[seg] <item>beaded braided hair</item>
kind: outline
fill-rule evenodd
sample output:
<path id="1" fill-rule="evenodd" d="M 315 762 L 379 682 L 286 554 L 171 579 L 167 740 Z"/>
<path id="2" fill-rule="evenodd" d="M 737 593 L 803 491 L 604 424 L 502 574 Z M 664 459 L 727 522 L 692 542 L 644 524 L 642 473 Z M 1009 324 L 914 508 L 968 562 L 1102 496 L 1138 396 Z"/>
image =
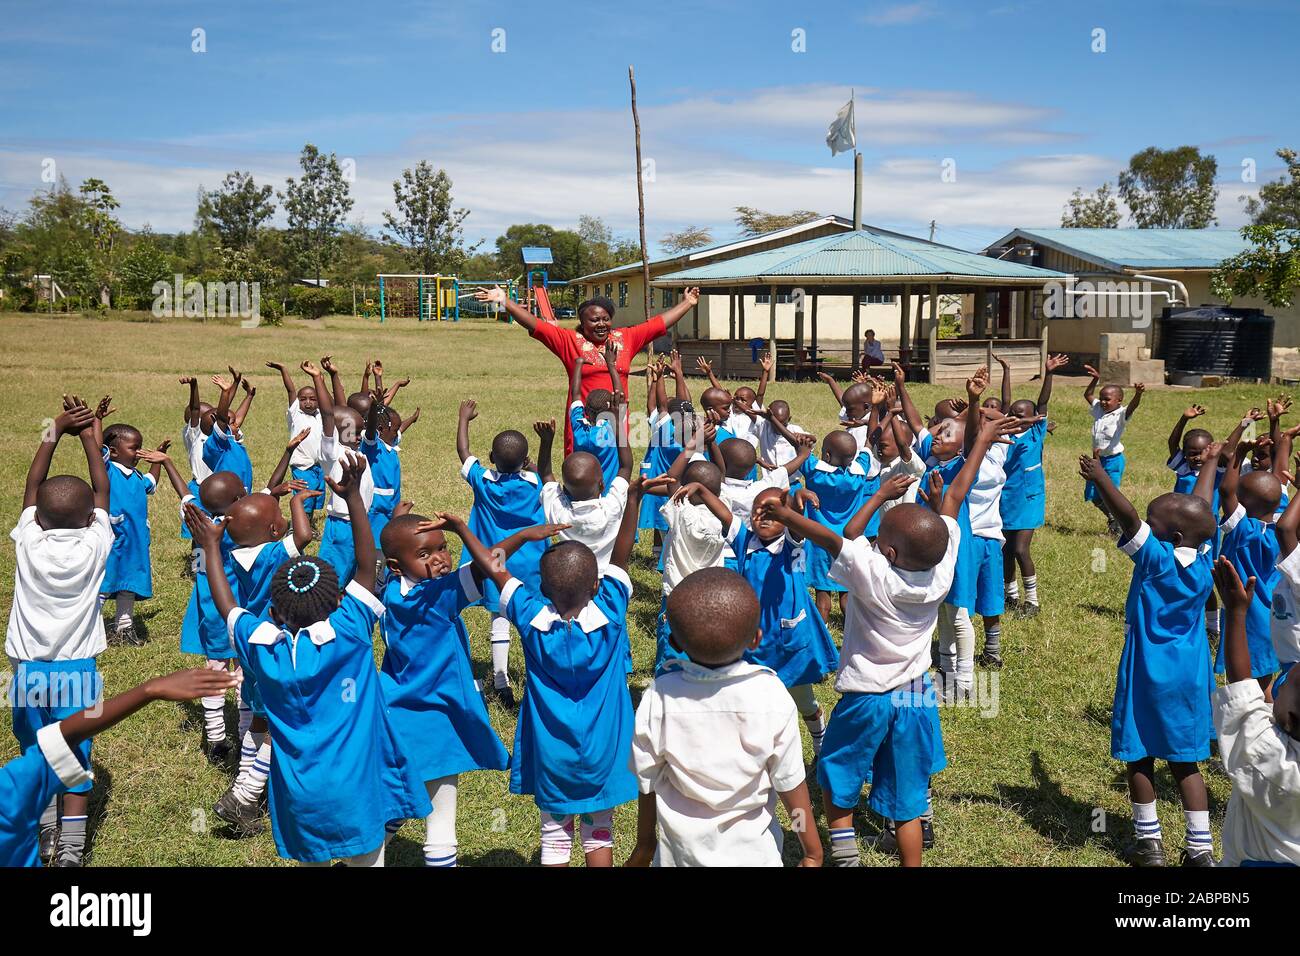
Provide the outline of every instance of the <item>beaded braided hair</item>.
<path id="1" fill-rule="evenodd" d="M 326 619 L 338 606 L 340 589 L 337 573 L 330 564 L 315 557 L 300 556 L 281 563 L 272 579 L 271 592 L 272 605 L 279 619 L 288 627 L 301 628 Z"/>

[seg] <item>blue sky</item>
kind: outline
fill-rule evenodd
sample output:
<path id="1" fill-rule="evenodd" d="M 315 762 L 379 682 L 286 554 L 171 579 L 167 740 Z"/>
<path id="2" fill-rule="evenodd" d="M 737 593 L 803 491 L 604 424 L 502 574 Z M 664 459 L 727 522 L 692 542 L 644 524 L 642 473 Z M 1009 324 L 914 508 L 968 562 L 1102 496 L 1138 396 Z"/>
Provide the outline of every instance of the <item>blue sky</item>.
<path id="1" fill-rule="evenodd" d="M 635 230 L 636 200 L 626 68 L 636 65 L 645 155 L 654 162 L 654 181 L 647 184 L 648 239 L 692 223 L 711 227 L 719 241 L 734 235 L 733 206 L 851 213 L 851 155 L 829 156 L 824 131 L 851 88 L 857 91 L 859 145 L 866 164 L 865 220 L 923 235 L 933 218 L 940 241 L 975 248 L 1016 225 L 1056 225 L 1070 190 L 1112 180 L 1131 154 L 1149 145 L 1195 144 L 1219 157 L 1221 225 L 1241 224 L 1240 197 L 1259 185 L 1242 182 L 1242 160 L 1254 160 L 1258 183 L 1278 177 L 1277 146 L 1300 146 L 1292 63 L 1300 32 L 1300 3 L 1290 0 L 1085 3 L 1015 0 L 792 4 L 704 2 L 644 4 L 153 2 L 48 3 L 7 0 L 0 44 L 0 205 L 19 211 L 41 183 L 41 162 L 50 158 L 73 185 L 89 175 L 106 179 L 122 201 L 121 216 L 130 227 L 189 228 L 196 190 L 238 167 L 281 187 L 305 141 L 354 161 L 355 217 L 377 229 L 399 171 L 425 158 L 449 171 L 472 238 L 492 239 L 512 221 L 572 225 L 581 213 L 599 215 L 625 235 Z M 192 52 L 194 29 L 205 31 L 206 53 Z M 494 30 L 504 30 L 504 52 L 493 52 Z M 1096 29 L 1104 30 L 1105 52 L 1093 52 Z M 957 178 L 943 181 L 945 159 Z"/>

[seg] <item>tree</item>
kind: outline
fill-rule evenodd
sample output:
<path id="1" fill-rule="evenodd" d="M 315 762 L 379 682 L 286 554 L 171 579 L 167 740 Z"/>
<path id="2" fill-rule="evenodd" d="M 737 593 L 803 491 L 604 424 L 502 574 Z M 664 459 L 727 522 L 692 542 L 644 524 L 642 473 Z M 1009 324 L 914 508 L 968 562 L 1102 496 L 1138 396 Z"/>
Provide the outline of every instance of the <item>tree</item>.
<path id="1" fill-rule="evenodd" d="M 452 209 L 451 181 L 443 169 L 434 170 L 429 162 L 422 159 L 413 170 L 405 168 L 401 178 L 393 183 L 397 216 L 385 210 L 384 217 L 388 231 L 408 248 L 408 258 L 412 266 L 424 274 L 443 272 L 455 273 L 462 267 L 468 255 L 477 249 L 478 243 L 468 249 L 464 246 L 462 224 L 469 214 L 469 209 Z"/>
<path id="2" fill-rule="evenodd" d="M 1101 185 L 1092 196 L 1084 195 L 1081 188 L 1075 189 L 1062 216 L 1061 224 L 1062 228 L 1117 228 L 1120 220 L 1118 204 L 1109 182 Z"/>
<path id="3" fill-rule="evenodd" d="M 737 225 L 745 236 L 753 236 L 795 226 L 819 218 L 821 214 L 813 211 L 805 210 L 797 210 L 784 214 L 766 212 L 752 207 L 740 206 L 735 208 Z"/>
<path id="4" fill-rule="evenodd" d="M 1277 225 L 1295 229 L 1300 227 L 1300 157 L 1294 149 L 1280 148 L 1275 153 L 1287 165 L 1287 177 L 1262 185 L 1259 190 L 1259 197 L 1243 197 L 1245 211 L 1255 225 Z"/>
<path id="5" fill-rule="evenodd" d="M 98 284 L 99 305 L 104 309 L 111 305 L 111 288 L 116 278 L 115 269 L 118 236 L 121 232 L 121 224 L 113 213 L 120 205 L 105 182 L 96 178 L 84 180 L 79 191 L 84 200 L 84 213 L 90 234 L 92 253 L 92 264 Z"/>
<path id="6" fill-rule="evenodd" d="M 707 246 L 714 242 L 709 228 L 694 226 L 689 226 L 678 232 L 666 234 L 662 239 L 660 244 L 668 253 L 675 253 L 684 252 Z"/>
<path id="7" fill-rule="evenodd" d="M 1204 228 L 1217 222 L 1214 212 L 1218 191 L 1214 184 L 1218 161 L 1212 156 L 1203 156 L 1196 146 L 1182 146 L 1171 150 L 1149 147 L 1131 157 L 1129 167 L 1118 175 L 1118 189 L 1136 224 L 1142 228 Z"/>
<path id="8" fill-rule="evenodd" d="M 164 250 L 149 229 L 145 228 L 122 260 L 120 271 L 120 294 L 124 305 L 133 308 L 147 308 L 153 299 L 152 288 L 155 282 L 162 280 L 171 282 L 173 274 L 172 257 Z"/>
<path id="9" fill-rule="evenodd" d="M 212 191 L 200 191 L 198 218 L 204 226 L 216 232 L 223 247 L 237 249 L 248 249 L 255 243 L 259 227 L 273 215 L 276 207 L 271 200 L 273 189 L 270 185 L 258 186 L 249 172 L 234 171 L 226 175 L 220 188 Z"/>
<path id="10" fill-rule="evenodd" d="M 303 174 L 299 180 L 286 179 L 286 190 L 279 194 L 288 218 L 289 250 L 298 268 L 319 280 L 336 257 L 339 232 L 353 203 L 348 186 L 335 153 L 323 154 L 311 143 L 304 146 L 300 159 Z"/>
<path id="11" fill-rule="evenodd" d="M 1253 244 L 1254 248 L 1225 260 L 1211 278 L 1211 288 L 1214 294 L 1230 302 L 1237 296 L 1262 299 L 1275 308 L 1289 308 L 1300 287 L 1300 230 L 1270 223 L 1246 226 L 1241 230 L 1242 236 Z"/>

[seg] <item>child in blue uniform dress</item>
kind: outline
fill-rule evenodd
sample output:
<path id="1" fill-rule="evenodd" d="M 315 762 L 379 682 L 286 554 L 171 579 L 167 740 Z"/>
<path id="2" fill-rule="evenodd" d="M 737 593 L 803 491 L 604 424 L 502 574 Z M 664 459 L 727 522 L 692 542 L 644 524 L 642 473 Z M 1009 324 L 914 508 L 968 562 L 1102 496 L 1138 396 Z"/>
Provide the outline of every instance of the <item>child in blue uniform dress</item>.
<path id="1" fill-rule="evenodd" d="M 605 488 L 610 488 L 619 470 L 618 444 L 615 432 L 616 413 L 613 392 L 603 388 L 591 389 L 584 402 L 581 393 L 581 382 L 585 361 L 574 361 L 570 385 L 568 414 L 573 440 L 573 451 L 588 452 L 600 462 Z M 611 340 L 607 340 L 604 356 L 605 363 L 615 390 L 619 387 L 619 375 L 616 367 L 617 353 Z"/>
<path id="2" fill-rule="evenodd" d="M 360 488 L 365 460 L 356 456 L 345 461 L 341 480 L 329 479 L 334 493 L 347 501 L 358 562 L 356 573 L 339 601 L 339 582 L 330 564 L 303 556 L 284 563 L 274 576 L 270 616 L 258 619 L 237 605 L 227 579 L 212 576 L 212 596 L 258 685 L 276 745 L 268 794 L 273 834 L 281 857 L 324 866 L 336 858 L 355 866 L 382 866 L 388 821 L 427 815 L 431 808 L 421 779 L 389 721 L 374 664 L 373 629 L 385 607 L 373 593 L 377 557 Z M 186 518 L 213 566 L 221 559 L 221 530 L 191 505 Z"/>
<path id="3" fill-rule="evenodd" d="M 1220 485 L 1220 501 L 1223 518 L 1220 526 L 1224 533 L 1221 554 L 1230 560 L 1243 581 L 1251 577 L 1256 579 L 1253 599 L 1246 618 L 1246 632 L 1252 660 L 1252 674 L 1266 691 L 1279 666 L 1272 638 L 1272 610 L 1274 589 L 1279 577 L 1277 567 L 1280 549 L 1274 523 L 1282 485 L 1270 471 L 1253 471 L 1244 476 L 1239 475 L 1245 449 L 1243 445 L 1224 445 L 1224 454 L 1231 454 L 1231 459 Z M 1224 643 L 1220 642 L 1215 663 L 1215 673 L 1224 673 Z"/>
<path id="4" fill-rule="evenodd" d="M 385 648 L 379 680 L 393 726 L 424 781 L 433 808 L 426 820 L 424 850 L 426 867 L 453 867 L 457 861 L 456 812 L 458 774 L 482 769 L 501 770 L 508 766 L 509 756 L 493 727 L 473 674 L 467 631 L 460 612 L 480 599 L 482 577 L 473 563 L 454 570 L 443 529 L 466 538 L 472 534 L 457 515 L 439 515 L 433 520 L 406 513 L 389 522 L 382 537 L 384 559 L 390 574 L 382 596 L 386 610 L 380 626 Z M 494 545 L 508 555 L 527 540 L 546 540 L 558 526 L 542 526 L 523 530 Z"/>
<path id="5" fill-rule="evenodd" d="M 179 383 L 188 387 L 188 398 L 184 413 L 184 423 L 181 438 L 191 476 L 188 482 L 188 494 L 198 497 L 200 482 L 211 474 L 211 469 L 205 464 L 203 456 L 204 446 L 214 426 L 214 407 L 200 399 L 198 382 L 196 376 L 184 376 L 179 379 Z M 182 520 L 180 530 L 181 540 L 189 540 L 189 530 Z"/>
<path id="6" fill-rule="evenodd" d="M 110 486 L 109 514 L 114 533 L 114 540 L 99 593 L 115 600 L 115 626 L 109 643 L 140 644 L 134 628 L 133 613 L 135 600 L 152 598 L 151 545 L 148 518 L 148 498 L 156 490 L 160 466 L 154 464 L 146 475 L 136 470 L 143 441 L 141 433 L 131 425 L 114 424 L 103 432 L 103 441 Z"/>
<path id="7" fill-rule="evenodd" d="M 493 577 L 500 590 L 502 608 L 520 632 L 526 663 L 526 682 L 511 761 L 511 792 L 533 796 L 541 812 L 541 861 L 543 866 L 568 866 L 577 815 L 587 866 L 613 866 L 612 809 L 637 797 L 637 783 L 630 767 L 634 714 L 626 682 L 624 630 L 632 586 L 625 569 L 636 537 L 636 508 L 627 507 L 609 565 L 602 570 L 590 548 L 578 541 L 562 541 L 547 549 L 540 562 L 540 591 L 534 591 L 499 565 L 472 534 L 464 539 L 481 574 Z"/>
<path id="8" fill-rule="evenodd" d="M 1036 572 L 1031 552 L 1034 532 L 1045 524 L 1045 476 L 1043 470 L 1043 454 L 1047 431 L 1047 415 L 1055 370 L 1068 364 L 1068 355 L 1047 355 L 1042 384 L 1037 401 L 1022 399 L 1010 403 L 1007 413 L 1023 421 L 1023 428 L 1009 437 L 1011 442 L 1004 465 L 1005 480 L 999 505 L 1005 541 L 1003 549 L 1003 578 L 1007 609 L 1018 617 L 1031 618 L 1039 613 Z M 1024 587 L 1023 603 L 1016 575 L 1018 566 Z M 1004 368 L 1004 387 L 1007 372 Z"/>
<path id="9" fill-rule="evenodd" d="M 210 472 L 231 471 L 239 477 L 245 488 L 253 488 L 252 464 L 243 440 L 242 425 L 249 409 L 255 391 L 239 373 L 231 369 L 232 377 L 228 380 L 220 376 L 214 376 L 213 381 L 221 391 L 221 397 L 213 415 L 213 426 L 203 446 L 202 453 L 203 461 Z M 246 398 L 240 409 L 232 413 L 230 409 L 234 394 L 241 383 L 246 387 Z"/>
<path id="10" fill-rule="evenodd" d="M 375 540 L 378 547 L 385 526 L 390 521 L 401 498 L 401 473 L 400 448 L 402 420 L 396 409 L 373 401 L 366 417 L 366 430 L 360 448 L 369 463 L 374 485 L 374 495 L 369 516 Z"/>
<path id="11" fill-rule="evenodd" d="M 823 439 L 821 456 L 811 455 L 801 465 L 800 472 L 807 494 L 801 497 L 807 517 L 838 533 L 842 532 L 845 524 L 861 506 L 871 482 L 879 474 L 872 474 L 859 458 L 857 440 L 847 431 L 837 430 L 831 432 Z M 808 541 L 806 545 L 808 583 L 816 591 L 816 606 L 824 622 L 829 623 L 832 593 L 837 594 L 842 614 L 845 607 L 847 589 L 830 577 L 829 571 L 833 558 L 814 542 Z"/>
<path id="12" fill-rule="evenodd" d="M 534 471 L 528 469 L 529 443 L 522 433 L 513 430 L 503 431 L 494 437 L 489 460 L 493 467 L 488 469 L 470 452 L 469 424 L 478 414 L 476 401 L 466 400 L 460 404 L 457 435 L 457 451 L 462 463 L 461 473 L 473 492 L 473 501 L 467 525 L 480 541 L 491 542 L 502 540 L 518 530 L 544 522 L 540 479 Z M 499 591 L 493 579 L 485 578 L 482 591 L 482 604 L 491 614 L 491 650 L 494 690 L 507 707 L 514 707 L 514 697 L 508 675 L 510 642 L 509 623 L 499 599 Z M 538 563 L 545 547 L 543 542 L 530 542 L 516 551 L 507 564 L 509 572 L 534 590 L 539 581 Z M 469 554 L 462 555 L 462 564 L 470 562 Z"/>
<path id="13" fill-rule="evenodd" d="M 153 678 L 123 693 L 39 729 L 34 743 L 0 768 L 0 868 L 40 866 L 38 827 L 44 808 L 61 795 L 80 788 L 86 788 L 94 781 L 87 752 L 91 738 L 156 700 L 186 701 L 212 693 L 222 693 L 237 682 L 235 675 L 195 669 Z"/>
<path id="14" fill-rule="evenodd" d="M 1143 522 L 1128 499 L 1114 486 L 1102 463 L 1094 456 L 1080 456 L 1080 475 L 1091 483 L 1122 532 L 1118 547 L 1133 559 L 1134 569 L 1125 609 L 1125 639 L 1118 669 L 1112 719 L 1111 756 L 1125 763 L 1136 834 L 1130 860 L 1137 866 L 1163 866 L 1165 862 L 1153 777 L 1155 759 L 1167 760 L 1179 787 L 1187 829 L 1184 865 L 1213 866 L 1213 849 L 1209 830 L 1207 792 L 1197 762 L 1209 758 L 1211 730 L 1210 696 L 1214 685 L 1204 621 L 1204 606 L 1213 581 L 1209 543 L 1216 527 L 1209 506 L 1214 471 L 1203 467 L 1194 495 L 1167 493 L 1150 502 Z M 1219 447 L 1212 445 L 1206 459 L 1217 459 Z"/>

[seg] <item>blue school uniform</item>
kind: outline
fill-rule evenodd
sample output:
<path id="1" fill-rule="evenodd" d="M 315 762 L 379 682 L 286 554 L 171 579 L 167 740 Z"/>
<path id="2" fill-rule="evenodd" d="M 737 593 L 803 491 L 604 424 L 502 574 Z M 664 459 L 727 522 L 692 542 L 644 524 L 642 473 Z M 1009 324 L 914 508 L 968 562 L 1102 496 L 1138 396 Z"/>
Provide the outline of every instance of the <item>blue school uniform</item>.
<path id="1" fill-rule="evenodd" d="M 102 696 L 103 681 L 94 658 L 82 658 L 48 661 L 25 660 L 16 662 L 9 693 L 12 731 L 22 752 L 34 747 L 43 728 L 97 704 Z M 92 739 L 88 738 L 77 746 L 82 765 L 91 767 Z M 87 781 L 69 788 L 69 792 L 86 793 L 92 789 L 92 781 Z"/>
<path id="2" fill-rule="evenodd" d="M 670 415 L 654 418 L 649 445 L 641 467 L 641 474 L 646 477 L 658 477 L 666 474 L 682 450 L 682 446 L 677 442 L 676 430 Z M 662 496 L 644 495 L 641 502 L 637 530 L 651 529 L 663 532 L 668 530 L 668 523 L 661 513 Z"/>
<path id="3" fill-rule="evenodd" d="M 352 581 L 338 607 L 328 618 L 292 634 L 273 623 L 235 608 L 231 615 L 230 635 L 260 687 L 275 744 L 268 790 L 273 834 L 280 856 L 305 862 L 321 862 L 373 852 L 382 845 L 387 821 L 427 816 L 431 808 L 424 784 L 389 722 L 374 662 L 372 630 L 385 609 L 379 599 Z"/>
<path id="4" fill-rule="evenodd" d="M 871 477 L 860 459 L 856 458 L 844 467 L 833 466 L 810 454 L 799 469 L 806 488 L 818 496 L 820 507 L 806 506 L 805 515 L 842 535 L 845 526 L 866 499 L 866 492 Z M 833 560 L 827 552 L 809 540 L 804 545 L 807 561 L 808 585 L 819 591 L 842 592 L 848 590 L 830 577 L 829 572 Z"/>
<path id="5" fill-rule="evenodd" d="M 258 618 L 268 616 L 271 605 L 271 587 L 276 572 L 285 561 L 300 556 L 292 537 L 231 550 L 228 561 L 231 582 L 237 604 Z M 234 650 L 245 676 L 240 686 L 240 699 L 257 716 L 265 716 L 266 712 L 256 681 L 244 656 L 240 656 L 240 648 L 236 646 Z"/>
<path id="6" fill-rule="evenodd" d="M 612 414 L 599 416 L 594 424 L 587 422 L 582 401 L 575 401 L 570 405 L 569 418 L 573 439 L 573 450 L 592 454 L 600 463 L 605 488 L 609 489 L 619 470 L 617 440 L 613 424 L 614 419 Z"/>
<path id="7" fill-rule="evenodd" d="M 863 448 L 859 453 L 856 460 L 868 474 L 868 479 L 864 486 L 862 499 L 864 503 L 879 490 L 881 483 L 880 476 L 882 467 L 872 453 L 869 448 Z M 881 509 L 877 509 L 869 519 L 863 533 L 865 537 L 873 539 L 878 536 L 882 513 Z"/>
<path id="8" fill-rule="evenodd" d="M 185 653 L 200 654 L 212 660 L 226 660 L 236 656 L 231 646 L 226 624 L 213 601 L 207 574 L 206 551 L 201 547 L 195 547 L 191 554 L 191 568 L 194 574 L 194 583 L 181 626 L 180 650 Z M 224 531 L 221 539 L 222 571 L 230 580 L 234 573 L 234 566 L 230 557 L 235 545 Z M 224 516 L 213 519 L 218 523 L 224 522 Z"/>
<path id="9" fill-rule="evenodd" d="M 291 466 L 291 474 L 294 479 L 304 482 L 308 489 L 323 493 L 318 496 L 303 498 L 304 509 L 309 517 L 318 510 L 324 510 L 325 503 L 323 494 L 326 489 L 324 471 L 321 464 L 317 463 L 305 468 Z"/>
<path id="10" fill-rule="evenodd" d="M 489 548 L 523 528 L 546 522 L 541 500 L 541 484 L 534 472 L 501 473 L 487 468 L 472 455 L 463 464 L 461 473 L 474 493 L 468 523 L 469 529 Z M 525 583 L 531 591 L 540 587 L 539 561 L 547 546 L 546 542 L 527 542 L 507 560 L 507 568 L 511 574 Z M 493 613 L 499 613 L 499 591 L 492 581 L 484 580 L 482 590 L 482 605 Z M 466 548 L 461 566 L 472 563 Z"/>
<path id="11" fill-rule="evenodd" d="M 722 425 L 718 425 L 716 429 L 715 440 L 715 444 L 720 448 L 725 441 L 738 437 L 734 432 Z M 759 476 L 759 469 L 756 463 L 744 480 L 750 481 L 757 480 Z"/>
<path id="12" fill-rule="evenodd" d="M 1116 759 L 1131 763 L 1151 756 L 1173 762 L 1193 762 L 1208 758 L 1212 724 L 1210 699 L 1214 684 L 1204 618 L 1205 603 L 1213 587 L 1209 547 L 1179 548 L 1157 539 L 1144 521 L 1131 539 L 1119 541 L 1119 548 L 1133 559 L 1134 567 L 1125 608 L 1125 641 L 1119 662 L 1113 708 L 1111 754 Z"/>
<path id="13" fill-rule="evenodd" d="M 361 451 L 367 460 L 374 485 L 374 495 L 368 514 L 375 545 L 379 549 L 381 534 L 401 499 L 400 435 L 397 445 L 390 446 L 380 438 L 362 440 Z"/>
<path id="14" fill-rule="evenodd" d="M 1107 456 L 1103 455 L 1098 459 L 1101 466 L 1116 488 L 1122 487 L 1122 479 L 1126 466 L 1125 454 L 1121 452 L 1117 454 Z M 1099 500 L 1099 496 L 1094 483 L 1088 480 L 1085 484 L 1084 493 L 1084 500 L 1089 502 Z"/>
<path id="15" fill-rule="evenodd" d="M 740 571 L 759 597 L 762 638 L 758 647 L 744 653 L 745 660 L 772 669 L 787 687 L 820 682 L 825 675 L 839 669 L 839 655 L 830 633 L 810 597 L 806 580 L 806 542 L 797 542 L 786 534 L 765 544 L 750 528 L 743 528 L 736 535 L 732 545 L 740 559 Z"/>
<path id="16" fill-rule="evenodd" d="M 133 593 L 137 598 L 146 599 L 152 597 L 152 584 L 150 554 L 150 530 L 148 520 L 148 498 L 156 489 L 156 483 L 151 475 L 127 468 L 106 458 L 110 489 L 109 513 L 114 533 L 114 540 L 106 565 L 100 593 L 112 595 L 121 592 Z"/>
<path id="17" fill-rule="evenodd" d="M 213 473 L 220 471 L 229 471 L 238 476 L 246 490 L 253 489 L 253 474 L 251 460 L 243 443 L 217 424 L 204 444 L 202 452 L 203 461 Z"/>
<path id="18" fill-rule="evenodd" d="M 88 759 L 82 759 L 67 745 L 56 723 L 38 732 L 36 743 L 26 748 L 21 755 L 0 766 L 0 867 L 39 867 L 39 824 L 43 812 L 53 798 L 63 793 L 88 791 L 93 781 Z"/>
<path id="19" fill-rule="evenodd" d="M 1014 436 L 1003 466 L 1005 481 L 999 503 L 1003 531 L 1036 529 L 1045 525 L 1045 478 L 1043 470 L 1043 456 L 1045 439 L 1047 434 L 1047 423 L 1045 419 L 1031 425 L 1023 432 Z"/>
<path id="20" fill-rule="evenodd" d="M 624 628 L 632 585 L 625 571 L 612 565 L 604 568 L 595 598 L 572 620 L 565 622 L 540 594 L 512 578 L 501 591 L 503 611 L 520 633 L 526 664 L 526 682 L 510 764 L 512 793 L 533 795 L 539 809 L 557 816 L 607 810 L 634 799 L 639 791 L 630 764 L 634 714 L 626 682 Z"/>
<path id="21" fill-rule="evenodd" d="M 1276 567 L 1280 551 L 1275 527 L 1246 514 L 1244 507 L 1239 504 L 1235 512 L 1223 521 L 1220 527 L 1225 532 L 1220 553 L 1232 562 L 1243 582 L 1252 576 L 1256 578 L 1254 596 L 1246 617 L 1246 630 L 1251 662 L 1251 676 L 1257 678 L 1273 675 L 1280 668 L 1271 633 L 1273 593 L 1280 577 Z M 1224 647 L 1226 641 L 1220 640 L 1215 663 L 1215 673 L 1225 673 Z"/>
<path id="22" fill-rule="evenodd" d="M 391 723 L 420 776 L 425 781 L 479 769 L 505 770 L 510 757 L 492 727 L 483 698 L 473 675 L 468 634 L 460 613 L 481 597 L 470 565 L 456 572 L 416 582 L 399 574 L 390 579 L 382 594 L 386 611 L 379 625 L 385 648 L 379 680 Z"/>
<path id="23" fill-rule="evenodd" d="M 987 546 L 977 543 L 971 525 L 968 500 L 963 499 L 956 518 L 961 534 L 952 584 L 945 603 L 972 612 L 977 606 L 981 562 L 981 550 Z M 920 488 L 928 489 L 931 474 L 937 471 L 943 480 L 945 496 L 950 485 L 964 466 L 966 459 L 962 454 L 940 463 L 931 453 L 933 435 L 926 431 L 918 437 L 916 444 L 917 451 L 926 462 L 927 470 L 920 480 Z"/>

